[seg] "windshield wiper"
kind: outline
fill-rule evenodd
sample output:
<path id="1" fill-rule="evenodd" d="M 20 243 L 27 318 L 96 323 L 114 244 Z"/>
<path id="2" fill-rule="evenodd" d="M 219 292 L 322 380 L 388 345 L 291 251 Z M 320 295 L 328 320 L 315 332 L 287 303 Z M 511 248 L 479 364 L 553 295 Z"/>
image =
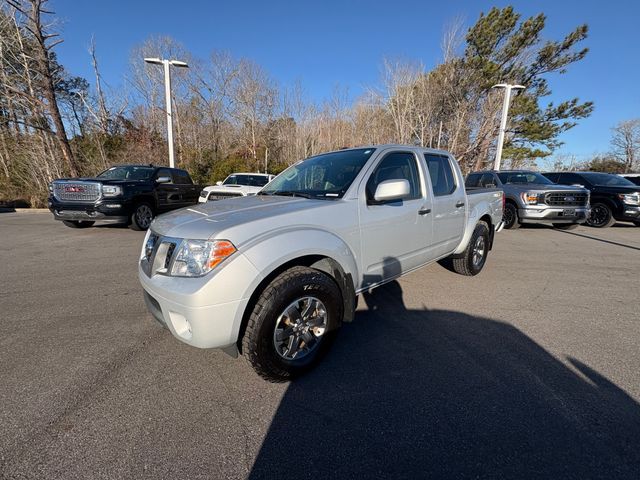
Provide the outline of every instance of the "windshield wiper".
<path id="1" fill-rule="evenodd" d="M 300 197 L 309 199 L 314 198 L 314 196 L 310 194 L 304 192 L 296 191 L 276 191 L 268 194 L 271 194 L 269 195 L 283 196 Z"/>

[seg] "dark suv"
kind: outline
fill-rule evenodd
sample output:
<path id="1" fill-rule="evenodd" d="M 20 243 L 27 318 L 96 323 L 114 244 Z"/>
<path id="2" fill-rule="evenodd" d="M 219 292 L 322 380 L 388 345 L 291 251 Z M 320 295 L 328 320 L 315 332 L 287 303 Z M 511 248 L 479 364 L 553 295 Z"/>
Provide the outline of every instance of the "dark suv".
<path id="1" fill-rule="evenodd" d="M 84 228 L 92 226 L 95 221 L 129 224 L 134 230 L 146 230 L 155 216 L 158 214 L 197 203 L 200 187 L 195 185 L 186 170 L 146 165 L 123 165 L 111 167 L 93 178 L 85 178 L 57 179 L 50 183 L 48 205 L 56 220 L 61 220 L 65 225 L 75 228 Z"/>
<path id="2" fill-rule="evenodd" d="M 555 183 L 566 185 L 580 185 L 591 191 L 591 213 L 586 223 L 591 226 L 600 228 L 612 226 L 616 221 L 633 222 L 636 226 L 640 226 L 640 187 L 619 175 L 595 172 L 552 172 L 543 174 Z"/>

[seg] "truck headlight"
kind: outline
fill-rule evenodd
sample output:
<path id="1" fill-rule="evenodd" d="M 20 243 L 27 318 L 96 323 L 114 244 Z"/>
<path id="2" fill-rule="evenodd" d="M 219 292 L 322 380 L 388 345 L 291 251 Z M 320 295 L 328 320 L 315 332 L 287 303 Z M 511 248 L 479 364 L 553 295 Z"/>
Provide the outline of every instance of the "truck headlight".
<path id="1" fill-rule="evenodd" d="M 208 194 L 209 193 L 205 190 L 202 190 L 200 193 L 200 197 L 202 198 L 206 198 Z"/>
<path id="2" fill-rule="evenodd" d="M 620 194 L 618 195 L 620 199 L 624 203 L 628 205 L 640 205 L 640 193 L 634 193 L 630 194 Z"/>
<path id="3" fill-rule="evenodd" d="M 102 188 L 102 192 L 105 197 L 113 197 L 118 196 L 122 194 L 122 187 L 118 186 L 108 185 L 103 185 Z"/>
<path id="4" fill-rule="evenodd" d="M 207 241 L 205 240 L 184 240 L 180 245 L 171 269 L 170 275 L 174 276 L 191 277 L 196 277 L 204 275 L 212 270 L 225 259 L 236 252 L 236 248 L 231 242 L 224 240 Z"/>
<path id="5" fill-rule="evenodd" d="M 523 201 L 526 205 L 535 205 L 539 203 L 540 197 L 539 199 L 540 196 L 538 192 L 524 192 L 520 195 Z"/>

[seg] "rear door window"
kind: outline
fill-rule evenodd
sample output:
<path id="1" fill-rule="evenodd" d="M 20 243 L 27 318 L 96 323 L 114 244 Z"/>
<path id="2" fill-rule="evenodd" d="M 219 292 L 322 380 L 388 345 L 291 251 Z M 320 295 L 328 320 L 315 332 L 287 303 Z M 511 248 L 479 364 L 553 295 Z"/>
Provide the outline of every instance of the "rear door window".
<path id="1" fill-rule="evenodd" d="M 431 154 L 425 154 L 425 158 L 429 172 L 434 193 L 434 196 L 444 196 L 452 194 L 456 189 L 455 179 L 449 158 L 444 156 Z"/>
<path id="2" fill-rule="evenodd" d="M 479 182 L 482 176 L 482 174 L 476 173 L 477 174 L 472 174 L 468 175 L 465 182 L 465 186 L 470 188 L 477 187 L 479 186 Z"/>
<path id="3" fill-rule="evenodd" d="M 490 173 L 486 173 L 482 175 L 482 176 L 479 183 L 480 186 L 486 188 L 495 188 L 496 186 L 496 181 L 494 175 Z"/>

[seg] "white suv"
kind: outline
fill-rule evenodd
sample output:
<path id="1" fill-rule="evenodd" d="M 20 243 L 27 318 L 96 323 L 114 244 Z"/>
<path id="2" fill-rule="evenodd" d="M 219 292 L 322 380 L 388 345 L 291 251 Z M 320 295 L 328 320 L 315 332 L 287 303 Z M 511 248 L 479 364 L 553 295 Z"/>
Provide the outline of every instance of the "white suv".
<path id="1" fill-rule="evenodd" d="M 258 192 L 275 177 L 275 175 L 256 173 L 235 173 L 230 175 L 222 182 L 217 182 L 215 186 L 209 186 L 204 188 L 200 194 L 199 203 L 205 203 L 209 201 L 218 200 L 234 197 L 247 196 L 254 195 Z"/>

